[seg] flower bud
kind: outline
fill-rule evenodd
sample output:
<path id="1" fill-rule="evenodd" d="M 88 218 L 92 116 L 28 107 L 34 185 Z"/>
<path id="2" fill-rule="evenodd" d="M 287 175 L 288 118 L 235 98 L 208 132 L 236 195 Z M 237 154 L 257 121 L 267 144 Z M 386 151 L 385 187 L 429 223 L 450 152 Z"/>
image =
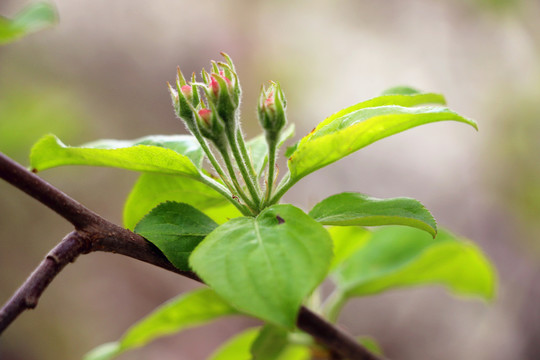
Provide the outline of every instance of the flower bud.
<path id="1" fill-rule="evenodd" d="M 226 60 L 225 63 L 212 62 L 212 69 L 210 73 L 203 69 L 202 73 L 203 83 L 197 83 L 194 73 L 190 83 L 187 82 L 179 68 L 176 83 L 176 89 L 169 88 L 173 102 L 175 112 L 186 124 L 190 130 L 200 126 L 202 134 L 203 130 L 208 136 L 215 137 L 218 130 L 223 131 L 224 126 L 229 133 L 235 133 L 237 128 L 237 110 L 239 106 L 241 92 L 237 75 L 230 57 L 222 53 Z"/>
<path id="2" fill-rule="evenodd" d="M 286 101 L 279 83 L 274 82 L 273 81 L 268 89 L 262 87 L 258 106 L 258 115 L 259 121 L 267 136 L 275 140 L 286 123 L 286 113 L 285 115 Z"/>
<path id="3" fill-rule="evenodd" d="M 215 142 L 222 138 L 224 135 L 224 125 L 214 109 L 202 108 L 196 112 L 195 117 L 200 131 L 203 136 Z"/>
<path id="4" fill-rule="evenodd" d="M 197 105 L 199 101 L 197 91 L 194 91 L 192 86 L 187 84 L 179 68 L 178 67 L 176 83 L 176 90 L 172 88 L 170 84 L 168 84 L 170 93 L 173 100 L 173 104 L 176 115 L 184 121 L 190 131 L 195 125 L 194 111 L 193 106 Z"/>

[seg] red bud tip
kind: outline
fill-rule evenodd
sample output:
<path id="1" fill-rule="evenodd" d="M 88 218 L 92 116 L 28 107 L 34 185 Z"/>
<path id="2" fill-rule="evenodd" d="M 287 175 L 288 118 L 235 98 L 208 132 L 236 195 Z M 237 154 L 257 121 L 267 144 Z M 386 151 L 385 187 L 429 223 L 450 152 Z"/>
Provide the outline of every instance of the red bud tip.
<path id="1" fill-rule="evenodd" d="M 265 107 L 269 107 L 273 105 L 274 105 L 275 101 L 274 92 L 272 92 L 274 91 L 270 92 L 264 103 Z"/>
<path id="2" fill-rule="evenodd" d="M 192 90 L 191 86 L 187 85 L 185 85 L 181 87 L 181 90 L 185 97 L 193 95 L 192 94 Z"/>
<path id="3" fill-rule="evenodd" d="M 210 124 L 210 120 L 212 111 L 209 109 L 202 109 L 198 111 L 198 113 L 202 120 L 206 122 L 205 123 L 209 125 Z"/>
<path id="4" fill-rule="evenodd" d="M 217 74 L 211 74 L 210 87 L 214 94 L 215 95 L 217 96 L 218 94 L 219 88 L 219 84 L 215 78 L 215 75 Z M 230 79 L 226 77 L 224 71 L 220 70 L 219 72 L 219 76 L 220 76 L 224 79 L 228 86 L 232 86 L 232 83 Z"/>
<path id="5" fill-rule="evenodd" d="M 210 85 L 211 89 L 216 96 L 217 96 L 219 88 L 219 85 L 217 81 L 214 76 L 211 76 L 211 80 Z"/>

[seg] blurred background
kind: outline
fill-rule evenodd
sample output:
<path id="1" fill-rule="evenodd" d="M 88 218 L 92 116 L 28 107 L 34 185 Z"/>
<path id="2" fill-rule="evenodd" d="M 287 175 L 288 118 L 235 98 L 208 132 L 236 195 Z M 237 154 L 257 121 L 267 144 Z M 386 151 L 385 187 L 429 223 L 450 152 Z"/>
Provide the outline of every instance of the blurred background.
<path id="1" fill-rule="evenodd" d="M 61 19 L 58 26 L 0 48 L 0 151 L 27 166 L 30 146 L 45 133 L 54 133 L 70 146 L 100 138 L 130 139 L 150 134 L 184 133 L 184 126 L 174 117 L 165 83 L 174 80 L 177 64 L 187 74 L 205 67 L 223 51 L 229 53 L 236 63 L 245 94 L 242 108 L 245 130 L 251 137 L 259 132 L 255 114 L 259 86 L 269 80 L 280 81 L 287 97 L 289 120 L 296 122 L 298 139 L 335 111 L 374 96 L 389 87 L 402 84 L 445 94 L 451 108 L 479 122 L 479 133 L 462 124 L 448 122 L 428 125 L 385 139 L 302 180 L 285 199 L 307 210 L 326 196 L 343 191 L 356 191 L 379 197 L 409 196 L 421 200 L 441 224 L 478 243 L 494 262 L 500 277 L 498 296 L 492 304 L 452 297 L 439 287 L 408 289 L 351 301 L 339 322 L 353 334 L 374 336 L 390 359 L 419 359 L 540 359 L 540 220 L 540 3 L 536 0 L 326 0 L 240 0 L 80 1 L 54 0 Z M 118 339 L 125 329 L 167 299 L 197 286 L 195 282 L 125 257 L 97 253 L 81 257 L 65 269 L 45 292 L 37 309 L 23 314 L 0 338 L 0 360 L 78 359 L 97 344 Z M 6 301 L 53 246 L 71 230 L 70 225 L 42 205 L 7 184 L 0 181 L 0 303 Z M 41 176 L 90 208 L 120 225 L 123 203 L 138 174 L 114 169 L 71 167 L 44 171 Z M 120 359 L 203 359 L 235 332 L 256 322 L 239 316 L 154 342 L 146 348 L 124 354 Z M 29 2 L 1 0 L 0 14 L 11 17 Z"/>

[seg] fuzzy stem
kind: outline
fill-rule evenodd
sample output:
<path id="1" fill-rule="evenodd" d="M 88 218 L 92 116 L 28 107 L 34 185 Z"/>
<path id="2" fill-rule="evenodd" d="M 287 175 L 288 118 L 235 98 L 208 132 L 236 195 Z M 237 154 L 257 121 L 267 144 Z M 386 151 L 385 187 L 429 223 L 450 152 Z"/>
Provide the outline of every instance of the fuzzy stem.
<path id="1" fill-rule="evenodd" d="M 243 135 L 241 129 L 238 129 L 236 133 L 237 138 L 242 156 L 243 156 L 246 163 L 251 176 L 255 181 L 256 185 L 258 182 L 258 175 L 255 170 L 246 146 Z"/>
<path id="2" fill-rule="evenodd" d="M 232 196 L 230 192 L 224 187 L 220 184 L 209 177 L 203 174 L 198 180 L 203 183 L 210 187 L 222 195 L 238 209 L 243 215 L 247 216 L 252 215 L 252 212 L 247 206 L 240 203 L 234 198 Z"/>
<path id="3" fill-rule="evenodd" d="M 235 159 L 241 174 L 255 206 L 254 211 L 259 212 L 260 197 L 258 188 L 255 184 L 255 180 L 249 174 L 245 160 L 242 156 L 239 147 L 238 141 L 235 130 L 230 128 L 226 130 L 227 136 L 230 146 L 233 155 Z"/>
<path id="4" fill-rule="evenodd" d="M 221 166 L 215 157 L 212 151 L 203 137 L 198 128 L 195 124 L 189 124 L 188 128 L 198 141 L 209 160 L 211 164 L 222 180 L 229 190 L 233 193 L 234 189 L 231 184 L 229 179 L 226 175 Z"/>
<path id="5" fill-rule="evenodd" d="M 295 180 L 291 180 L 290 175 L 290 173 L 287 173 L 282 179 L 279 185 L 278 185 L 274 194 L 267 203 L 267 207 L 274 204 L 278 202 L 281 198 L 296 182 Z"/>
<path id="6" fill-rule="evenodd" d="M 268 156 L 268 161 L 267 184 L 266 193 L 265 197 L 264 204 L 266 204 L 270 201 L 273 189 L 275 176 L 276 152 L 277 145 L 277 141 L 271 141 L 267 136 Z"/>
<path id="7" fill-rule="evenodd" d="M 221 154 L 224 162 L 228 171 L 233 184 L 237 192 L 240 197 L 246 204 L 250 209 L 252 214 L 255 214 L 257 211 L 257 207 L 255 202 L 251 199 L 247 195 L 243 190 L 237 178 L 233 164 L 225 142 L 216 141 L 214 143 Z"/>

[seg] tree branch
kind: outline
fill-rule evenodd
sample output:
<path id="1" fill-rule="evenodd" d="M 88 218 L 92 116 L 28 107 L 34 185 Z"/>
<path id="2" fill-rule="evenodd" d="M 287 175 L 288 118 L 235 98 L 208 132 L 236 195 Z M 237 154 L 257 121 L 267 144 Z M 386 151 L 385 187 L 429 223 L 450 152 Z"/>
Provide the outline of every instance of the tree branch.
<path id="1" fill-rule="evenodd" d="M 21 313 L 26 310 L 35 308 L 42 293 L 55 277 L 68 263 L 72 262 L 81 254 L 87 252 L 84 242 L 80 238 L 78 234 L 74 231 L 69 234 L 54 248 L 50 252 L 12 297 L 0 311 L 0 334 Z"/>
<path id="2" fill-rule="evenodd" d="M 69 263 L 74 261 L 79 255 L 97 251 L 117 253 L 143 261 L 201 282 L 200 278 L 193 272 L 179 270 L 170 263 L 158 248 L 140 236 L 107 221 L 12 160 L 0 153 L 0 177 L 47 206 L 74 225 L 76 230 L 67 235 L 46 257 L 0 311 L 0 334 L 25 310 L 35 308 L 42 293 L 58 273 Z M 297 318 L 297 326 L 334 351 L 351 360 L 376 360 L 381 359 L 372 354 L 347 334 L 303 306 Z"/>

